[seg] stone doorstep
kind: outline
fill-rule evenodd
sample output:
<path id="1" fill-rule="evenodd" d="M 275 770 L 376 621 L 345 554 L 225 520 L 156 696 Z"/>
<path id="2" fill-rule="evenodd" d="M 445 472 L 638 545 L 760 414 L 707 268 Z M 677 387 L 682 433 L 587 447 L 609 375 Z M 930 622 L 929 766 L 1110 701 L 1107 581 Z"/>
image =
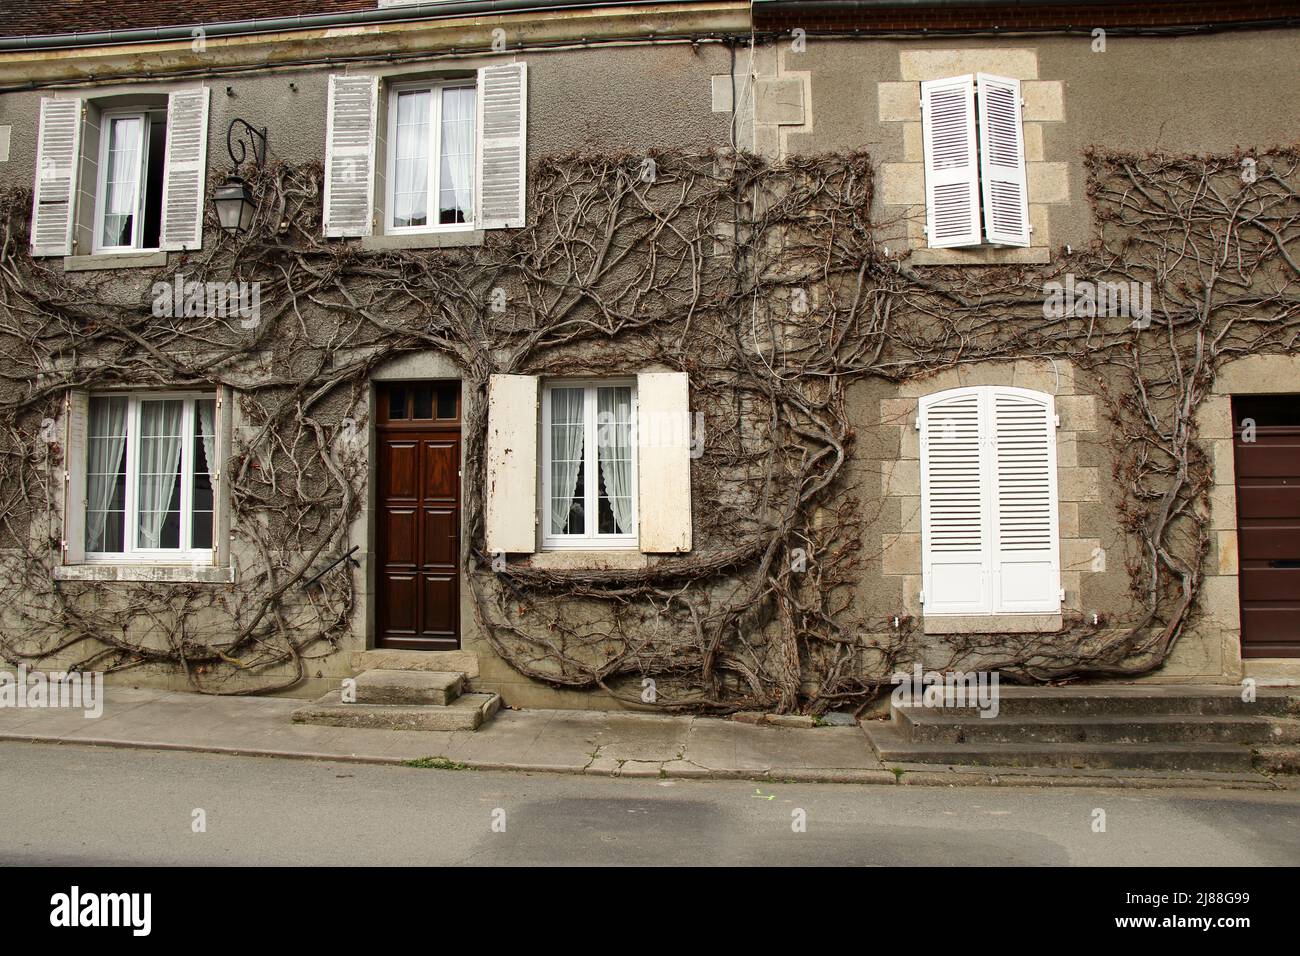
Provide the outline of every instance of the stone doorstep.
<path id="1" fill-rule="evenodd" d="M 958 743 L 975 745 L 981 743 L 1189 743 L 1193 742 L 1287 744 L 1300 743 L 1300 720 L 1282 717 L 1221 715 L 1201 716 L 1159 714 L 1155 715 L 1022 716 L 985 719 L 970 715 L 921 710 L 901 709 L 894 715 L 895 725 L 906 738 L 919 743 Z"/>
<path id="2" fill-rule="evenodd" d="M 342 703 L 340 691 L 331 691 L 317 700 L 294 711 L 292 717 L 294 722 L 338 727 L 427 731 L 474 731 L 494 715 L 500 707 L 500 695 L 474 693 L 462 695 L 447 705 L 431 705 Z"/>
<path id="3" fill-rule="evenodd" d="M 421 671 L 386 669 L 370 669 L 355 678 L 356 702 L 363 704 L 449 705 L 461 695 L 465 681 L 465 674 L 453 671 Z"/>
<path id="4" fill-rule="evenodd" d="M 471 680 L 480 674 L 477 653 L 463 649 L 446 651 L 398 650 L 380 648 L 352 652 L 350 662 L 353 672 L 359 674 L 367 670 L 380 669 L 414 671 L 452 671 L 461 673 Z"/>
<path id="5" fill-rule="evenodd" d="M 1300 693 L 1288 688 L 1258 688 L 1256 700 L 1250 703 L 1242 702 L 1240 685 L 1195 685 L 1173 684 L 1113 685 L 1096 684 L 1051 687 L 998 686 L 999 719 L 1006 717 L 1042 717 L 1075 718 L 1128 715 L 1142 717 L 1158 715 L 1272 717 L 1300 716 Z M 891 712 L 930 713 L 954 715 L 974 715 L 975 708 L 937 707 L 916 707 L 898 708 L 891 703 Z"/>

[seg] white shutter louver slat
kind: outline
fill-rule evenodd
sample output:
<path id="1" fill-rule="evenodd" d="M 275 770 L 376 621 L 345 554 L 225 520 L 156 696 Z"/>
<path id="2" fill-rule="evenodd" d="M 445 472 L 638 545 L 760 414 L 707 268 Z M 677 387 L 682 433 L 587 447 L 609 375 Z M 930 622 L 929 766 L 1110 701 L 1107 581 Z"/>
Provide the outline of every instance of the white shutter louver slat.
<path id="1" fill-rule="evenodd" d="M 42 98 L 40 105 L 36 172 L 31 225 L 31 252 L 33 256 L 67 256 L 72 254 L 73 210 L 75 206 L 81 135 L 81 100 Z"/>
<path id="2" fill-rule="evenodd" d="M 378 77 L 363 75 L 334 74 L 330 78 L 328 93 L 325 162 L 325 181 L 323 195 L 323 229 L 325 237 L 360 237 L 372 235 L 373 201 L 374 194 L 376 125 L 378 105 Z"/>
<path id="3" fill-rule="evenodd" d="M 477 225 L 481 228 L 516 228 L 525 225 L 526 203 L 527 72 L 525 62 L 481 68 L 478 75 L 479 152 L 477 162 Z"/>
<path id="4" fill-rule="evenodd" d="M 988 540 L 985 498 L 983 488 L 982 421 L 984 413 L 978 392 L 941 393 L 922 400 L 920 412 L 922 427 L 922 525 L 923 585 L 926 614 L 977 614 L 989 611 L 987 582 Z"/>
<path id="5" fill-rule="evenodd" d="M 1015 79 L 978 73 L 977 78 L 981 142 L 982 146 L 980 158 L 985 236 L 990 243 L 1025 247 L 1031 242 L 1027 200 L 1027 177 L 1024 154 L 1020 81 Z"/>
<path id="6" fill-rule="evenodd" d="M 990 416 L 993 426 L 994 542 L 993 557 L 994 611 L 1012 613 L 1058 613 L 1060 585 L 1055 463 L 1055 418 L 1052 397 L 1020 390 L 1002 389 L 992 391 Z"/>
<path id="7" fill-rule="evenodd" d="M 204 211 L 209 92 L 207 87 L 173 91 L 168 100 L 166 141 L 162 193 L 160 248 L 166 250 L 201 249 Z"/>
<path id="8" fill-rule="evenodd" d="M 942 248 L 980 244 L 979 194 L 976 122 L 973 76 L 964 76 L 922 82 L 922 117 L 927 235 L 929 247 Z"/>

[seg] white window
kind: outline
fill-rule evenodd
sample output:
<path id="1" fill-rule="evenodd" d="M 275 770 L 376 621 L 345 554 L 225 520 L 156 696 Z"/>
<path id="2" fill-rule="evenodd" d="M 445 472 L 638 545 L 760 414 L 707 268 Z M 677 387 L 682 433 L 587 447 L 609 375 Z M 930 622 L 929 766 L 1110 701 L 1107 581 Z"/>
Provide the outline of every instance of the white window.
<path id="1" fill-rule="evenodd" d="M 443 229 L 474 228 L 476 144 L 476 87 L 472 84 L 396 85 L 390 90 L 388 143 L 390 147 L 387 177 L 388 233 L 422 232 Z"/>
<path id="2" fill-rule="evenodd" d="M 211 560 L 214 535 L 214 479 L 216 455 L 216 427 L 214 395 L 172 394 L 94 395 L 89 398 L 85 470 L 85 556 L 89 561 L 156 560 Z"/>
<path id="3" fill-rule="evenodd" d="M 162 174 L 165 151 L 166 113 L 159 111 L 110 112 L 103 115 L 94 233 L 94 252 L 100 253 L 159 249 L 162 203 Z"/>
<path id="4" fill-rule="evenodd" d="M 542 506 L 543 546 L 550 548 L 637 548 L 637 487 L 636 390 L 634 381 L 567 382 L 547 382 L 542 393 Z"/>
<path id="5" fill-rule="evenodd" d="M 1031 229 L 1029 220 L 1022 120 L 1021 81 L 982 73 L 927 81 L 921 83 L 922 127 L 924 157 L 927 242 L 931 248 L 966 247 L 986 243 L 1010 246 L 1029 246 Z"/>
<path id="6" fill-rule="evenodd" d="M 988 386 L 948 390 L 925 397 L 920 401 L 923 591 L 924 615 L 1058 614 L 1061 606 L 1055 437 L 1056 419 L 1052 395 L 1017 388 Z"/>

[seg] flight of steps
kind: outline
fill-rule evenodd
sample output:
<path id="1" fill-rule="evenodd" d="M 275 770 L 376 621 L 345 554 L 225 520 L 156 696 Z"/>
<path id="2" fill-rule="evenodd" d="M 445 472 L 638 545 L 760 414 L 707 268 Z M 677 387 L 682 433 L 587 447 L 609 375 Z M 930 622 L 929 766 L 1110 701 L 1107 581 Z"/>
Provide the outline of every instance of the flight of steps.
<path id="1" fill-rule="evenodd" d="M 474 731 L 498 712 L 501 702 L 498 694 L 465 692 L 466 674 L 456 671 L 437 671 L 420 669 L 370 668 L 355 676 L 355 702 L 343 702 L 341 690 L 333 690 L 317 700 L 294 711 L 293 722 L 341 727 L 436 731 Z"/>
<path id="2" fill-rule="evenodd" d="M 1255 702 L 1243 702 L 1237 686 L 1106 685 L 1081 687 L 1000 687 L 998 716 L 987 719 L 971 708 L 892 707 L 889 721 L 862 721 L 862 728 L 885 765 L 1030 767 L 1215 772 L 1297 772 L 1300 759 L 1300 688 L 1259 688 Z"/>

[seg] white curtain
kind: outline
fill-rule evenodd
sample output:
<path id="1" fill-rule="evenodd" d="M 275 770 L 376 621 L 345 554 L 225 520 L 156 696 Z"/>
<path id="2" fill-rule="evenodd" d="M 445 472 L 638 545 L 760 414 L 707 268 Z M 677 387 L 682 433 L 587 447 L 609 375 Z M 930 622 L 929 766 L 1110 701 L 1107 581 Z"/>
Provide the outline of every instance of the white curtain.
<path id="1" fill-rule="evenodd" d="M 111 508 L 126 444 L 126 422 L 127 400 L 120 398 L 100 398 L 91 401 L 88 440 L 87 486 L 86 549 L 89 553 L 109 550 L 109 544 L 105 540 L 106 519 Z M 120 550 L 120 543 L 115 542 L 114 550 Z"/>
<path id="2" fill-rule="evenodd" d="M 579 472 L 584 455 L 584 390 L 580 388 L 554 388 L 550 390 L 551 412 L 551 533 L 558 534 L 566 533 L 566 526 L 572 506 Z M 570 533 L 581 533 L 585 529 L 570 529 Z"/>
<path id="3" fill-rule="evenodd" d="M 140 155 L 143 123 L 136 117 L 111 120 L 109 154 L 104 212 L 104 232 L 102 243 L 107 246 L 129 245 L 133 242 L 134 216 L 138 208 Z"/>
<path id="4" fill-rule="evenodd" d="M 393 221 L 396 226 L 428 225 L 428 166 L 429 162 L 431 93 L 427 90 L 398 94 L 397 105 L 396 150 Z"/>
<path id="5" fill-rule="evenodd" d="M 200 426 L 206 472 L 210 477 L 214 471 L 215 461 L 215 423 L 214 418 L 215 402 L 211 400 L 200 400 L 196 402 Z M 196 465 L 195 472 L 199 471 Z"/>
<path id="6" fill-rule="evenodd" d="M 462 214 L 449 221 L 468 221 L 471 217 L 475 143 L 475 91 L 471 88 L 443 90 L 441 192 L 440 210 L 456 209 Z"/>
<path id="7" fill-rule="evenodd" d="M 633 468 L 631 441 L 631 389 L 626 387 L 605 387 L 598 389 L 597 409 L 598 419 L 598 453 L 601 475 L 618 533 L 631 534 L 633 524 L 632 490 Z"/>
<path id="8" fill-rule="evenodd" d="M 168 514 L 177 479 L 183 440 L 183 401 L 147 401 L 140 404 L 139 475 L 138 498 L 139 527 L 138 546 L 142 548 L 159 548 L 162 528 Z"/>

